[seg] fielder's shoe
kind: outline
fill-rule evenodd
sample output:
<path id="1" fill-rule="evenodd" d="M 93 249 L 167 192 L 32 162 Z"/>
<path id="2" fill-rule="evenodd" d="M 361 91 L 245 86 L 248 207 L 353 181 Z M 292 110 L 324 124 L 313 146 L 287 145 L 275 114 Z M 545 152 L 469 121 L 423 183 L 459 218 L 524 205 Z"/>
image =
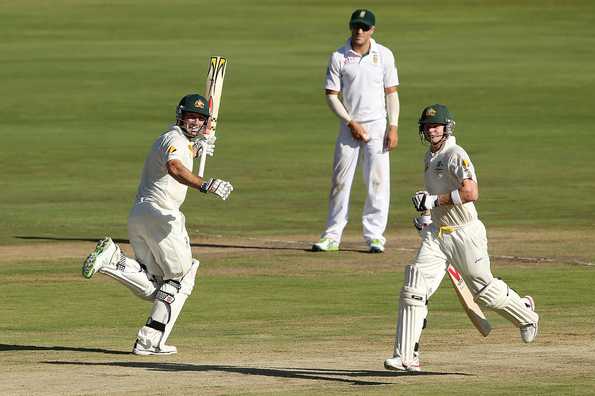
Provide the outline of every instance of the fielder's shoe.
<path id="1" fill-rule="evenodd" d="M 107 237 L 97 243 L 95 250 L 87 257 L 82 267 L 82 276 L 89 279 L 100 269 L 104 266 L 112 264 L 112 260 L 119 260 L 120 254 L 120 248 L 113 242 L 111 238 Z"/>
<path id="2" fill-rule="evenodd" d="M 381 240 L 377 239 L 372 239 L 374 240 L 369 241 L 369 252 L 372 253 L 383 253 L 384 251 L 384 244 Z"/>
<path id="3" fill-rule="evenodd" d="M 419 356 L 414 357 L 414 360 L 412 364 L 406 367 L 399 356 L 396 356 L 385 360 L 384 365 L 385 369 L 390 370 L 397 371 L 401 371 L 416 372 L 420 371 Z"/>
<path id="4" fill-rule="evenodd" d="M 520 332 L 522 340 L 526 343 L 530 343 L 534 341 L 537 335 L 538 331 L 538 324 L 539 318 L 537 315 L 537 321 L 534 323 L 528 324 L 520 327 Z M 524 296 L 521 300 L 530 311 L 535 311 L 535 304 L 533 298 L 530 296 Z"/>
<path id="5" fill-rule="evenodd" d="M 171 355 L 177 353 L 177 348 L 174 346 L 166 345 L 164 344 L 158 347 L 144 345 L 141 340 L 137 339 L 134 345 L 133 350 L 133 354 L 142 356 L 159 355 Z"/>
<path id="6" fill-rule="evenodd" d="M 312 251 L 319 252 L 325 252 L 338 251 L 339 249 L 339 243 L 336 241 L 332 239 L 328 238 L 322 238 L 319 242 L 315 243 L 312 247 Z"/>

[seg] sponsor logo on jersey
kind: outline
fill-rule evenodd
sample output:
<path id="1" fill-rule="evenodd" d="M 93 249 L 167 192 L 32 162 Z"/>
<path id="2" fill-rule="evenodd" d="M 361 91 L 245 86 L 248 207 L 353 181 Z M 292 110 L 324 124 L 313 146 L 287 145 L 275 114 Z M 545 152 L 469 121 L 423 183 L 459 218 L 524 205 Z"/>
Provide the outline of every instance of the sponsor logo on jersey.
<path id="1" fill-rule="evenodd" d="M 177 149 L 173 146 L 169 146 L 166 151 L 169 154 L 173 154 Z"/>
<path id="2" fill-rule="evenodd" d="M 464 159 L 463 158 L 462 163 L 464 169 L 468 169 L 470 164 L 468 160 Z"/>
<path id="3" fill-rule="evenodd" d="M 377 54 L 374 54 L 372 58 L 373 62 L 373 64 L 377 65 L 379 62 L 379 58 Z"/>

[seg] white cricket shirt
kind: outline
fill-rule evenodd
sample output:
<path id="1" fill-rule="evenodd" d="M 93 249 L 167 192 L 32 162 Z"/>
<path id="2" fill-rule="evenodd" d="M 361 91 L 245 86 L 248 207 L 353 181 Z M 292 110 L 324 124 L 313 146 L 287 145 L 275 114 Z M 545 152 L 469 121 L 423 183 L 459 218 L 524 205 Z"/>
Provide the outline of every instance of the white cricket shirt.
<path id="1" fill-rule="evenodd" d="M 348 39 L 345 45 L 332 53 L 326 73 L 325 89 L 341 92 L 343 103 L 347 111 L 353 119 L 359 122 L 375 121 L 386 118 L 385 94 L 384 89 L 390 87 L 399 85 L 398 73 L 393 53 L 387 48 L 377 43 L 372 38 L 369 52 L 363 56 L 354 51 L 351 46 L 351 39 Z"/>
<path id="2" fill-rule="evenodd" d="M 179 209 L 185 199 L 188 187 L 177 181 L 169 175 L 165 164 L 170 160 L 176 159 L 180 160 L 185 167 L 192 171 L 193 163 L 193 157 L 192 144 L 186 137 L 178 126 L 173 126 L 170 130 L 159 137 L 154 143 L 148 156 L 145 161 L 137 194 L 136 202 L 147 201 L 153 202 L 160 207 L 167 209 Z"/>
<path id="3" fill-rule="evenodd" d="M 471 179 L 477 183 L 476 173 L 468 155 L 463 148 L 456 144 L 456 140 L 454 136 L 449 136 L 444 145 L 438 152 L 433 153 L 429 149 L 425 157 L 425 183 L 426 189 L 431 195 L 445 194 L 449 194 L 452 190 L 460 188 L 464 179 Z M 465 224 L 478 218 L 477 212 L 473 202 L 468 202 L 461 205 L 442 205 L 431 210 L 432 220 L 436 226 L 460 226 Z"/>

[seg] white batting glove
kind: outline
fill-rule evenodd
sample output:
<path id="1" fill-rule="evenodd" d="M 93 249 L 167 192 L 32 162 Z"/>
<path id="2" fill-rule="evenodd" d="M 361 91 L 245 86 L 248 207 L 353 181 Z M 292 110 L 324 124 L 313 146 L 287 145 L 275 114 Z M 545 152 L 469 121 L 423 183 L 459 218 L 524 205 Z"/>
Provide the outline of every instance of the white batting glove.
<path id="1" fill-rule="evenodd" d="M 432 224 L 432 220 L 430 215 L 423 215 L 414 218 L 413 223 L 416 229 L 420 232 L 426 227 L 430 226 Z"/>
<path id="2" fill-rule="evenodd" d="M 433 209 L 434 207 L 438 206 L 438 195 L 431 195 L 426 191 L 418 191 L 412 198 L 412 202 L 417 211 L 422 212 Z"/>
<path id="3" fill-rule="evenodd" d="M 229 182 L 218 179 L 211 178 L 202 184 L 200 191 L 204 193 L 212 193 L 219 197 L 223 200 L 226 200 L 230 194 L 233 190 L 233 186 Z"/>
<path id="4" fill-rule="evenodd" d="M 199 157 L 203 152 L 209 156 L 213 156 L 215 147 L 216 136 L 214 135 L 205 136 L 200 134 L 199 140 L 194 144 L 197 148 L 198 153 Z"/>

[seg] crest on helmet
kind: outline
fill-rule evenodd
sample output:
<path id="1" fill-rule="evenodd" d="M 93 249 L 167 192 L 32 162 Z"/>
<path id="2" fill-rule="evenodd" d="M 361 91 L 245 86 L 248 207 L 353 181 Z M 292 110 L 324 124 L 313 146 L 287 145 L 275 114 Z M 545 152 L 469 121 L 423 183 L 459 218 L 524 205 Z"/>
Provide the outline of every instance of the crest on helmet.
<path id="1" fill-rule="evenodd" d="M 201 100 L 197 100 L 194 102 L 194 106 L 197 108 L 203 109 L 204 108 L 204 104 Z"/>
<path id="2" fill-rule="evenodd" d="M 435 116 L 437 112 L 434 108 L 431 107 L 427 109 L 425 114 L 427 117 L 431 117 Z"/>

